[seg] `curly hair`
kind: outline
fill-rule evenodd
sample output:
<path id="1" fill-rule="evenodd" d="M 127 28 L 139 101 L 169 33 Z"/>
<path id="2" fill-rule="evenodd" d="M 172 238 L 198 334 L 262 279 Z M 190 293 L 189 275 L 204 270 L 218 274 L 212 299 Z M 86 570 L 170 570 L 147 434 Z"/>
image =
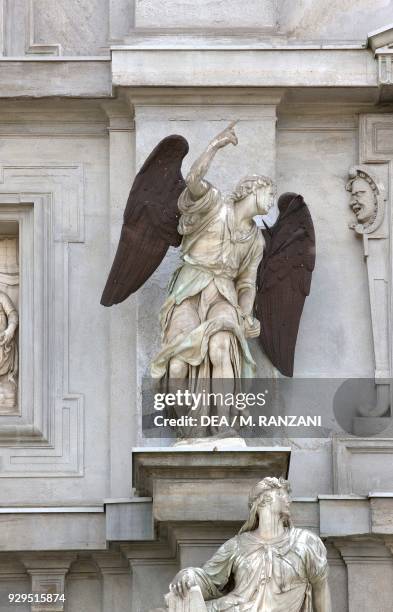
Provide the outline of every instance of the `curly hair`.
<path id="1" fill-rule="evenodd" d="M 249 531 L 253 531 L 258 527 L 259 521 L 258 512 L 257 514 L 258 507 L 267 505 L 271 500 L 270 492 L 275 489 L 285 489 L 288 495 L 291 491 L 290 485 L 288 481 L 282 478 L 270 477 L 266 477 L 254 486 L 249 495 L 248 505 L 250 511 L 248 520 L 244 524 L 239 532 L 239 534 Z M 289 527 L 290 525 L 290 521 L 289 517 L 285 517 L 285 525 Z"/>
<path id="2" fill-rule="evenodd" d="M 253 174 L 245 177 L 239 182 L 234 191 L 231 195 L 233 202 L 237 202 L 243 199 L 249 195 L 256 192 L 259 188 L 264 187 L 274 186 L 273 180 L 266 176 L 262 175 Z"/>

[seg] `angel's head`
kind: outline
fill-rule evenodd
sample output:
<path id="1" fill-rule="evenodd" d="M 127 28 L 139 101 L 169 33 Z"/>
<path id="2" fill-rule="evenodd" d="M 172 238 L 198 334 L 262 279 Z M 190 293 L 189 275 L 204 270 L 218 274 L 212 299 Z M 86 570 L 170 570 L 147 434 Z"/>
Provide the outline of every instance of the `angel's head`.
<path id="1" fill-rule="evenodd" d="M 255 485 L 251 491 L 249 497 L 249 518 L 240 530 L 240 533 L 254 530 L 258 527 L 262 508 L 268 508 L 269 512 L 278 516 L 287 528 L 291 525 L 290 516 L 290 485 L 288 481 L 282 478 L 266 477 Z"/>
<path id="2" fill-rule="evenodd" d="M 248 199 L 255 209 L 254 215 L 263 215 L 267 214 L 274 203 L 276 192 L 275 184 L 273 182 L 270 178 L 263 175 L 249 175 L 240 181 L 232 194 L 232 199 L 235 204 Z"/>

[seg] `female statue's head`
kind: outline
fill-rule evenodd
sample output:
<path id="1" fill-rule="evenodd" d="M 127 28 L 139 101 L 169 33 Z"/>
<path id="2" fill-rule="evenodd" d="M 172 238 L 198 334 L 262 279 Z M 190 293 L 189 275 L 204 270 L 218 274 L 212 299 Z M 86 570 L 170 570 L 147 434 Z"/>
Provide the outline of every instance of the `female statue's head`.
<path id="1" fill-rule="evenodd" d="M 270 178 L 263 175 L 249 175 L 240 181 L 232 194 L 232 200 L 235 204 L 247 198 L 251 195 L 255 196 L 256 215 L 264 215 L 268 213 L 274 202 L 276 191 L 274 183 Z"/>
<path id="2" fill-rule="evenodd" d="M 250 493 L 248 505 L 249 507 L 249 518 L 242 527 L 239 533 L 243 533 L 249 531 L 253 531 L 258 528 L 260 510 L 265 507 L 269 508 L 271 512 L 278 513 L 282 520 L 285 527 L 291 527 L 289 508 L 290 504 L 290 485 L 288 481 L 282 478 L 266 477 L 254 486 Z"/>

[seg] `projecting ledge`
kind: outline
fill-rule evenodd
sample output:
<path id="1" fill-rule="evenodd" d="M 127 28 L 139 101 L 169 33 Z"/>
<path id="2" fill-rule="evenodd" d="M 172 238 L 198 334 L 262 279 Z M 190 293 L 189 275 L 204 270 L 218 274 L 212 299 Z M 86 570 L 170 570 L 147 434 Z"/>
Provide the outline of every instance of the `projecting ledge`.
<path id="1" fill-rule="evenodd" d="M 0 60 L 0 98 L 25 97 L 41 98 L 50 96 L 89 98 L 107 98 L 112 96 L 111 69 L 111 63 L 110 58 L 50 57 L 38 58 L 2 58 Z"/>
<path id="2" fill-rule="evenodd" d="M 215 451 L 196 448 L 177 447 L 150 449 L 135 449 L 132 454 L 133 474 L 133 485 L 139 495 L 146 495 L 153 498 L 153 520 L 158 522 L 177 521 L 232 521 L 243 520 L 249 492 L 255 483 L 267 476 L 287 477 L 289 468 L 290 448 L 286 447 L 257 448 L 243 447 Z"/>
<path id="3" fill-rule="evenodd" d="M 0 511 L 0 551 L 25 551 L 32 550 L 36 551 L 67 550 L 100 550 L 106 548 L 105 527 L 105 516 L 103 506 L 78 507 L 2 507 Z"/>
<path id="4" fill-rule="evenodd" d="M 345 495 L 333 495 L 319 496 L 320 531 L 322 537 L 348 536 L 374 534 L 389 535 L 393 534 L 393 493 L 371 493 L 367 496 Z"/>
<path id="5" fill-rule="evenodd" d="M 180 87 L 373 87 L 378 87 L 378 67 L 371 49 L 359 48 L 298 48 L 294 47 L 268 48 L 240 48 L 233 46 L 180 47 L 176 42 L 172 44 L 167 43 L 163 46 L 158 44 L 142 47 L 137 44 L 126 46 L 112 47 L 112 78 L 114 86 L 129 87 L 155 86 Z"/>

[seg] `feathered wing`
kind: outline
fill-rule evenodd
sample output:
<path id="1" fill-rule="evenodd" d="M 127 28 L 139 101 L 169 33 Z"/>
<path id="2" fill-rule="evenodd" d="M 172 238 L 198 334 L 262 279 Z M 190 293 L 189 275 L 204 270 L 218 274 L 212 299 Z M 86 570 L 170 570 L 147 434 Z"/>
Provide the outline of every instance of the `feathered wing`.
<path id="1" fill-rule="evenodd" d="M 124 214 L 124 219 L 117 251 L 112 266 L 101 300 L 101 305 L 110 306 L 123 301 L 142 286 L 160 264 L 170 246 L 179 246 L 181 241 L 177 228 L 179 213 L 177 205 L 178 197 L 185 187 L 185 183 L 181 171 L 182 162 L 189 149 L 186 139 L 176 134 L 165 138 L 158 144 L 149 156 L 138 173 L 132 186 Z"/>
<path id="2" fill-rule="evenodd" d="M 266 249 L 258 271 L 255 311 L 261 325 L 260 342 L 265 352 L 273 364 L 282 374 L 291 377 L 293 373 L 295 349 L 299 326 L 305 300 L 310 291 L 312 274 L 315 264 L 315 232 L 310 212 L 301 195 L 286 193 L 279 197 L 278 205 L 280 212 L 277 222 L 271 229 L 263 231 L 266 241 Z"/>

